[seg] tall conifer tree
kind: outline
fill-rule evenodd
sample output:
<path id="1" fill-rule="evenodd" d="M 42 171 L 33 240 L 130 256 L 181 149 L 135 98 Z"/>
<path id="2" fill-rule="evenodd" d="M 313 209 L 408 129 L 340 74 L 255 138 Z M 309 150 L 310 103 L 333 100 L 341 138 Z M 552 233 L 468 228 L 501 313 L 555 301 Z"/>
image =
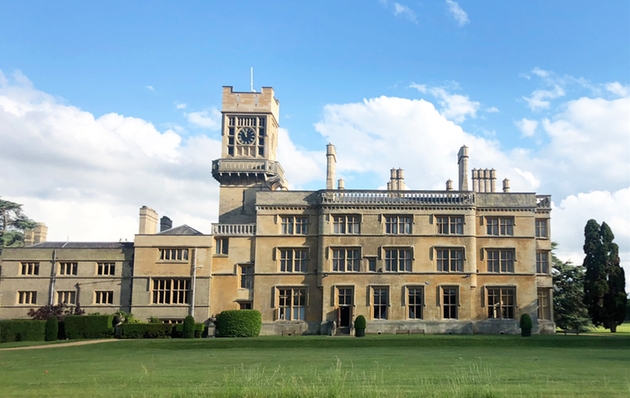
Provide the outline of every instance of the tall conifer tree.
<path id="1" fill-rule="evenodd" d="M 627 295 L 625 291 L 625 274 L 623 269 L 620 265 L 620 261 L 618 253 L 618 246 L 613 242 L 614 236 L 611 229 L 605 222 L 600 226 L 596 221 L 591 219 L 587 223 L 585 227 L 585 241 L 584 246 L 585 258 L 583 264 L 585 268 L 584 301 L 594 326 L 602 326 L 616 333 L 616 327 L 622 323 L 625 317 L 627 302 Z"/>

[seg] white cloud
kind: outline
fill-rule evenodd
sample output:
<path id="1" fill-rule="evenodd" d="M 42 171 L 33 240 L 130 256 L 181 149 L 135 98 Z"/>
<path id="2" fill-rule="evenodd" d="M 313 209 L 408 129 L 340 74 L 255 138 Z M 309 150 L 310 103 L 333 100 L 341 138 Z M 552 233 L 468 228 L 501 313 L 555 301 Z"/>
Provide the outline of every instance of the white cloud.
<path id="1" fill-rule="evenodd" d="M 490 107 L 485 109 L 485 112 L 490 113 L 498 113 L 500 112 L 498 108 L 494 107 Z"/>
<path id="2" fill-rule="evenodd" d="M 561 200 L 559 205 L 553 207 L 551 235 L 553 240 L 560 243 L 557 251 L 558 257 L 565 261 L 569 260 L 576 264 L 582 264 L 584 256 L 582 247 L 584 240 L 584 227 L 589 219 L 594 219 L 600 224 L 605 221 L 611 228 L 615 236 L 615 242 L 619 245 L 621 262 L 625 269 L 627 285 L 630 279 L 630 188 L 624 188 L 614 192 L 604 191 L 596 191 L 571 195 Z"/>
<path id="3" fill-rule="evenodd" d="M 178 109 L 186 109 L 187 105 L 186 103 L 181 103 L 175 102 L 175 108 Z"/>
<path id="4" fill-rule="evenodd" d="M 221 125 L 221 112 L 214 107 L 209 110 L 200 111 L 196 112 L 192 112 L 185 114 L 189 122 L 197 127 L 208 128 L 212 130 L 218 130 Z"/>
<path id="5" fill-rule="evenodd" d="M 395 17 L 400 15 L 405 17 L 409 20 L 417 24 L 417 20 L 415 12 L 408 7 L 397 2 L 393 4 L 394 9 L 394 13 Z"/>
<path id="6" fill-rule="evenodd" d="M 519 121 L 514 122 L 521 132 L 523 137 L 531 137 L 535 135 L 538 124 L 537 120 L 532 120 L 524 118 Z"/>
<path id="7" fill-rule="evenodd" d="M 155 92 L 155 91 L 154 87 L 150 85 L 147 85 L 144 87 L 150 91 Z"/>
<path id="8" fill-rule="evenodd" d="M 535 90 L 530 97 L 522 97 L 528 104 L 531 110 L 535 111 L 543 109 L 548 109 L 550 105 L 549 99 L 554 99 L 565 95 L 565 92 L 563 88 L 557 85 L 551 90 Z"/>
<path id="9" fill-rule="evenodd" d="M 289 133 L 285 128 L 279 128 L 278 149 L 277 154 L 278 160 L 285 170 L 285 178 L 288 180 L 290 189 L 300 189 L 305 183 L 316 180 L 325 180 L 325 176 L 326 158 L 325 151 L 311 151 L 298 147 L 290 140 Z"/>
<path id="10" fill-rule="evenodd" d="M 460 123 L 470 117 L 475 118 L 479 109 L 481 104 L 476 101 L 471 101 L 468 96 L 457 94 L 451 94 L 441 87 L 429 87 L 425 85 L 412 83 L 409 87 L 417 89 L 420 93 L 429 93 L 438 99 L 438 102 L 441 106 L 441 113 L 448 119 Z"/>
<path id="11" fill-rule="evenodd" d="M 606 90 L 618 96 L 622 97 L 626 97 L 628 96 L 630 91 L 628 86 L 623 86 L 618 82 L 615 82 L 611 83 L 607 83 L 605 86 Z"/>
<path id="12" fill-rule="evenodd" d="M 449 11 L 458 23 L 460 27 L 470 22 L 466 12 L 461 8 L 457 2 L 450 0 L 446 0 L 446 3 L 448 6 Z"/>

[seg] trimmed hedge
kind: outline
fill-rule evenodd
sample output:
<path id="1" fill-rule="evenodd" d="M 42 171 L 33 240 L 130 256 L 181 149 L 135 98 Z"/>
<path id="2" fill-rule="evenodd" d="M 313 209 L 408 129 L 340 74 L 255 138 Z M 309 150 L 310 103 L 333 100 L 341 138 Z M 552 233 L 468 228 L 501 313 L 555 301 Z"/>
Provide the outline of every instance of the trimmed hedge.
<path id="1" fill-rule="evenodd" d="M 45 335 L 46 321 L 42 320 L 4 320 L 0 322 L 0 342 L 31 341 L 45 341 Z"/>
<path id="2" fill-rule="evenodd" d="M 367 324 L 366 319 L 363 315 L 360 315 L 356 317 L 354 324 L 354 328 L 357 329 L 366 329 Z"/>
<path id="3" fill-rule="evenodd" d="M 75 316 L 66 316 L 64 320 L 65 326 L 65 332 L 68 339 L 85 339 L 106 338 L 113 337 L 114 333 L 113 324 L 114 315 L 79 315 Z"/>
<path id="4" fill-rule="evenodd" d="M 53 316 L 50 316 L 47 320 L 45 326 L 45 340 L 48 341 L 56 341 L 58 338 L 59 327 L 58 326 L 58 321 L 57 317 Z"/>
<path id="5" fill-rule="evenodd" d="M 157 338 L 167 338 L 171 337 L 173 327 L 169 324 L 163 324 L 151 323 L 145 324 L 137 323 L 133 324 L 129 323 L 120 324 L 120 338 L 123 339 Z"/>
<path id="6" fill-rule="evenodd" d="M 194 338 L 194 330 L 195 324 L 194 317 L 190 315 L 189 315 L 185 317 L 183 324 L 183 335 L 182 337 L 187 339 Z"/>
<path id="7" fill-rule="evenodd" d="M 183 338 L 183 334 L 184 326 L 183 324 L 175 324 L 172 328 L 172 333 L 171 337 L 176 338 Z M 198 338 L 202 337 L 205 331 L 206 325 L 203 323 L 195 323 L 194 326 L 194 338 Z"/>
<path id="8" fill-rule="evenodd" d="M 216 326 L 217 336 L 222 337 L 255 337 L 259 335 L 262 323 L 261 313 L 257 310 L 226 310 L 217 315 L 216 320 Z"/>

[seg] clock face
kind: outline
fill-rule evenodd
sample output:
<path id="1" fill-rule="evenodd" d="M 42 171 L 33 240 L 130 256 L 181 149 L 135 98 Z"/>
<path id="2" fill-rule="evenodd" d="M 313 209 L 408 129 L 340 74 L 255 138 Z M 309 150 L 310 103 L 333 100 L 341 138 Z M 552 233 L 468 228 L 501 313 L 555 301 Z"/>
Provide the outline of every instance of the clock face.
<path id="1" fill-rule="evenodd" d="M 237 137 L 239 142 L 240 143 L 244 145 L 250 145 L 254 143 L 256 137 L 255 132 L 252 128 L 248 127 L 246 127 L 241 129 L 238 133 Z"/>

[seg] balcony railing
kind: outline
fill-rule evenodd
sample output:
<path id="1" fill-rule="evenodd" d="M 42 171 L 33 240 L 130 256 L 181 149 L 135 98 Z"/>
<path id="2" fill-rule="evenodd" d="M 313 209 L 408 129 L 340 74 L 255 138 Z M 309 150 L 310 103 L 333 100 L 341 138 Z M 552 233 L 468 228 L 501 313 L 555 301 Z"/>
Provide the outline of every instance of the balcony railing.
<path id="1" fill-rule="evenodd" d="M 213 160 L 212 170 L 213 168 L 213 173 L 253 173 L 251 172 L 260 173 L 270 173 L 283 175 L 284 171 L 278 162 L 267 160 L 256 160 L 224 159 Z"/>
<path id="2" fill-rule="evenodd" d="M 444 191 L 440 192 L 432 191 L 363 191 L 340 190 L 342 191 L 325 191 L 321 193 L 321 200 L 323 204 L 373 204 L 377 205 L 388 204 L 429 204 L 452 205 L 473 205 L 475 202 L 475 194 L 468 192 L 456 192 Z"/>
<path id="3" fill-rule="evenodd" d="M 256 229 L 256 224 L 212 224 L 212 230 L 213 235 L 218 236 L 254 236 Z"/>

